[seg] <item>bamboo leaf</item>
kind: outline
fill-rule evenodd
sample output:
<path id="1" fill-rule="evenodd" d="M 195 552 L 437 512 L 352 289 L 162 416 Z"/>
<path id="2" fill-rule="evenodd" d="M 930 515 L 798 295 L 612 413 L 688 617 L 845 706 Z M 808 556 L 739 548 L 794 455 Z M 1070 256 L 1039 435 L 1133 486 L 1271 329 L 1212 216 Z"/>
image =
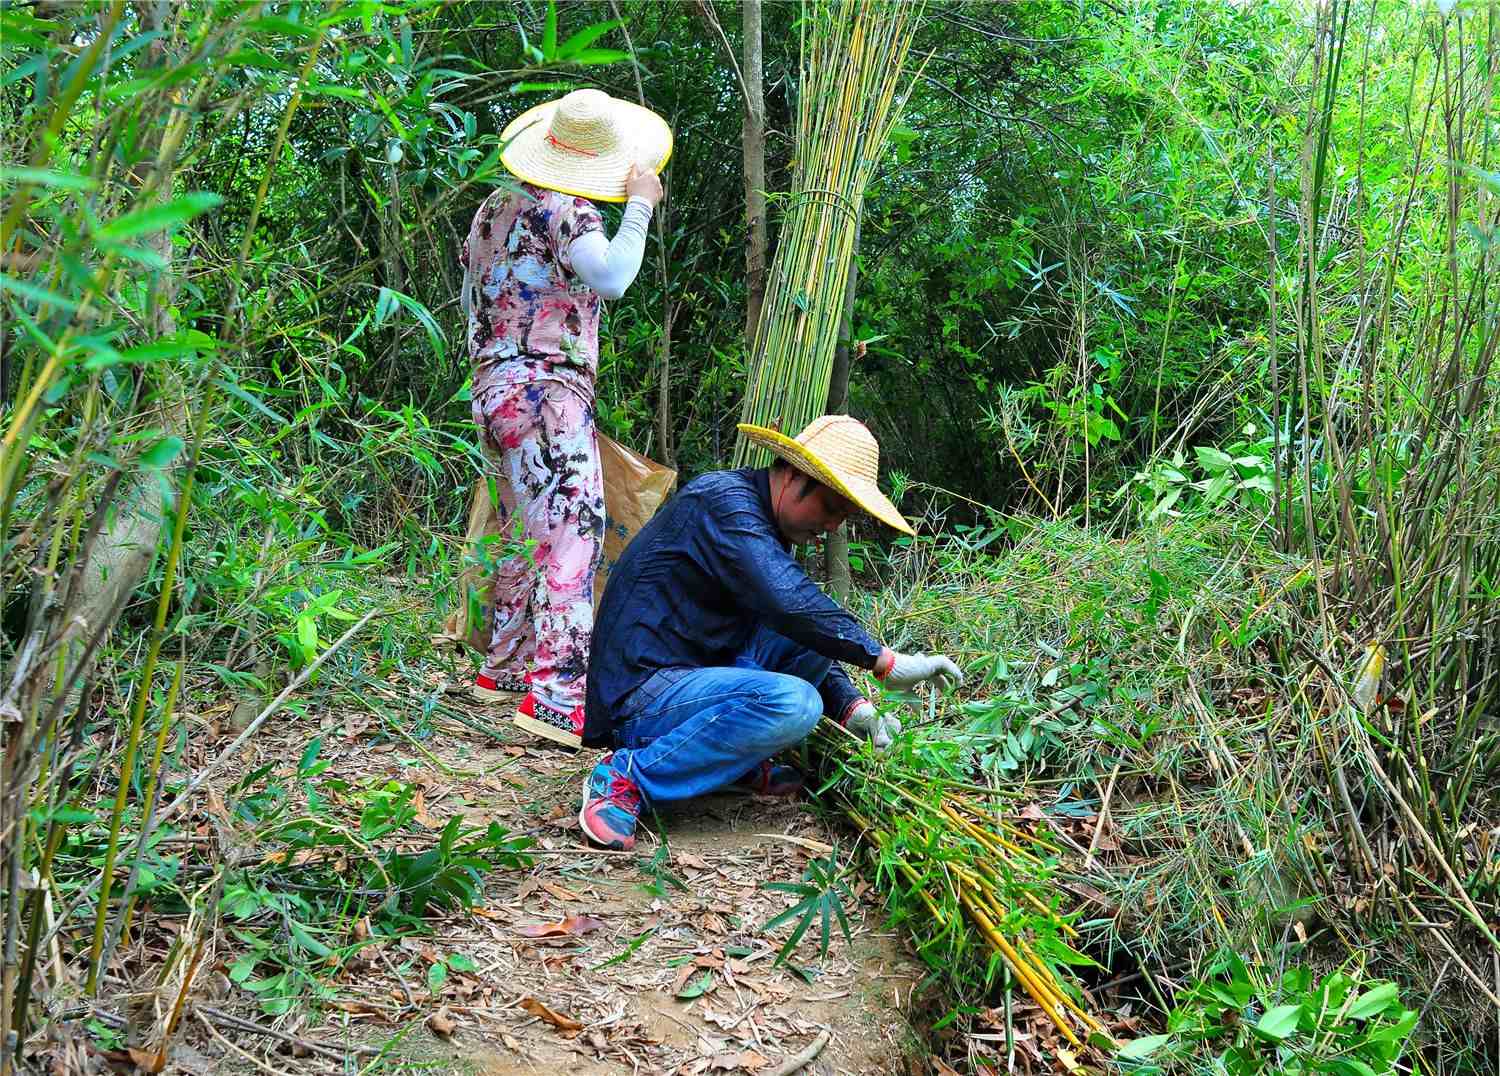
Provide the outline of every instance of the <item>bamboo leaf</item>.
<path id="1" fill-rule="evenodd" d="M 117 241 L 174 228 L 219 205 L 222 201 L 221 196 L 208 192 L 193 192 L 168 202 L 139 209 L 111 221 L 96 233 L 102 239 Z"/>
<path id="2" fill-rule="evenodd" d="M 615 19 L 610 21 L 594 24 L 573 34 L 557 48 L 556 53 L 557 60 L 568 60 L 577 53 L 591 45 L 597 39 L 612 30 L 623 25 L 623 19 Z"/>
<path id="3" fill-rule="evenodd" d="M 557 9 L 556 0 L 548 0 L 545 17 L 541 49 L 545 60 L 550 61 L 556 59 L 557 49 Z"/>

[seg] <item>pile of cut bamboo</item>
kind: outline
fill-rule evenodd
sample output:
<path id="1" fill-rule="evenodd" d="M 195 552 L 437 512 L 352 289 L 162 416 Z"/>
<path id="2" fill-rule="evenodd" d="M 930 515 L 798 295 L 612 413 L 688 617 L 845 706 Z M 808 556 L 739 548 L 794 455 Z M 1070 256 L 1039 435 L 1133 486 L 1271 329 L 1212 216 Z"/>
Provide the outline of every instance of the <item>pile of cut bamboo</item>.
<path id="1" fill-rule="evenodd" d="M 928 962 L 945 964 L 959 977 L 974 983 L 978 966 L 970 955 L 968 969 L 958 967 L 976 937 L 1075 1048 L 1089 1043 L 1110 1050 L 1114 1044 L 1105 1026 L 1082 1006 L 1082 992 L 1059 979 L 1057 960 L 1046 960 L 1039 948 L 1057 949 L 1047 939 L 1077 939 L 1077 931 L 1042 894 L 1049 894 L 1060 848 L 1046 837 L 1014 824 L 928 772 L 861 748 L 859 739 L 827 722 L 820 742 L 841 774 L 832 791 L 846 814 L 869 842 L 878 880 L 899 899 L 917 900 L 931 918 L 933 929 L 925 932 Z"/>
<path id="2" fill-rule="evenodd" d="M 864 191 L 915 80 L 903 82 L 903 71 L 922 3 L 912 0 L 805 0 L 800 21 L 801 77 L 793 187 L 784 202 L 782 229 L 751 354 L 741 421 L 796 433 L 825 407 Z M 765 465 L 770 455 L 740 438 L 735 455 L 735 466 Z"/>

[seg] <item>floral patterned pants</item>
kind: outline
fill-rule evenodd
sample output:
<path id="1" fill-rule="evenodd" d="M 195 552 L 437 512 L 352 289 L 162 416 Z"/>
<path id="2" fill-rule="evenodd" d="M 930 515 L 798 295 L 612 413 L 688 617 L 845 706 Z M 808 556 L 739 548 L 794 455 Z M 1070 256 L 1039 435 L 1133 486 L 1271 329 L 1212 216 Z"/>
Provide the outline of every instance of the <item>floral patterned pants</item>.
<path id="1" fill-rule="evenodd" d="M 516 518 L 520 518 L 519 538 L 536 543 L 529 558 L 524 551 L 506 558 L 499 566 L 493 591 L 493 631 L 483 673 L 497 679 L 520 679 L 530 672 L 532 690 L 542 702 L 567 714 L 584 702 L 593 616 L 593 582 L 601 561 L 605 521 L 604 494 L 592 399 L 561 381 L 538 380 L 486 388 L 474 396 L 473 410 L 501 502 L 497 510 L 508 537 L 516 534 Z"/>

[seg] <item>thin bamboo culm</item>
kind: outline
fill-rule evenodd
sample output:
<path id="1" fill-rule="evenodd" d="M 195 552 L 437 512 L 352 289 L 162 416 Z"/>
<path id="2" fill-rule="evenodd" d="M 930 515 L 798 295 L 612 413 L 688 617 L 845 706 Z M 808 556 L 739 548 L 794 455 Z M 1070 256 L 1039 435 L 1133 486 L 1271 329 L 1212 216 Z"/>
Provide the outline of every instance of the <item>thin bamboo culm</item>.
<path id="1" fill-rule="evenodd" d="M 741 421 L 796 432 L 824 410 L 864 191 L 915 81 L 902 79 L 922 0 L 804 0 L 800 25 L 801 66 L 796 153 L 792 190 L 785 200 L 780 241 L 775 254 L 750 359 Z M 764 465 L 770 456 L 740 437 L 735 452 L 735 466 Z"/>

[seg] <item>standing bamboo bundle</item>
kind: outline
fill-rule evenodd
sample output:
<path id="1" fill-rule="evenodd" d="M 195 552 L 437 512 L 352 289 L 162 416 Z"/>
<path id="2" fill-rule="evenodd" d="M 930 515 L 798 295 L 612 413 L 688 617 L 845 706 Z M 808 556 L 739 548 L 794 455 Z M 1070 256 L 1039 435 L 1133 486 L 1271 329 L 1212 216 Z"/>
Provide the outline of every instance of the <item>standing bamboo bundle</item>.
<path id="1" fill-rule="evenodd" d="M 800 30 L 801 66 L 796 157 L 792 190 L 785 204 L 781 239 L 774 260 L 751 354 L 741 421 L 795 432 L 824 410 L 864 190 L 914 82 L 902 78 L 922 0 L 804 0 Z M 770 455 L 739 437 L 734 465 L 764 465 Z"/>

